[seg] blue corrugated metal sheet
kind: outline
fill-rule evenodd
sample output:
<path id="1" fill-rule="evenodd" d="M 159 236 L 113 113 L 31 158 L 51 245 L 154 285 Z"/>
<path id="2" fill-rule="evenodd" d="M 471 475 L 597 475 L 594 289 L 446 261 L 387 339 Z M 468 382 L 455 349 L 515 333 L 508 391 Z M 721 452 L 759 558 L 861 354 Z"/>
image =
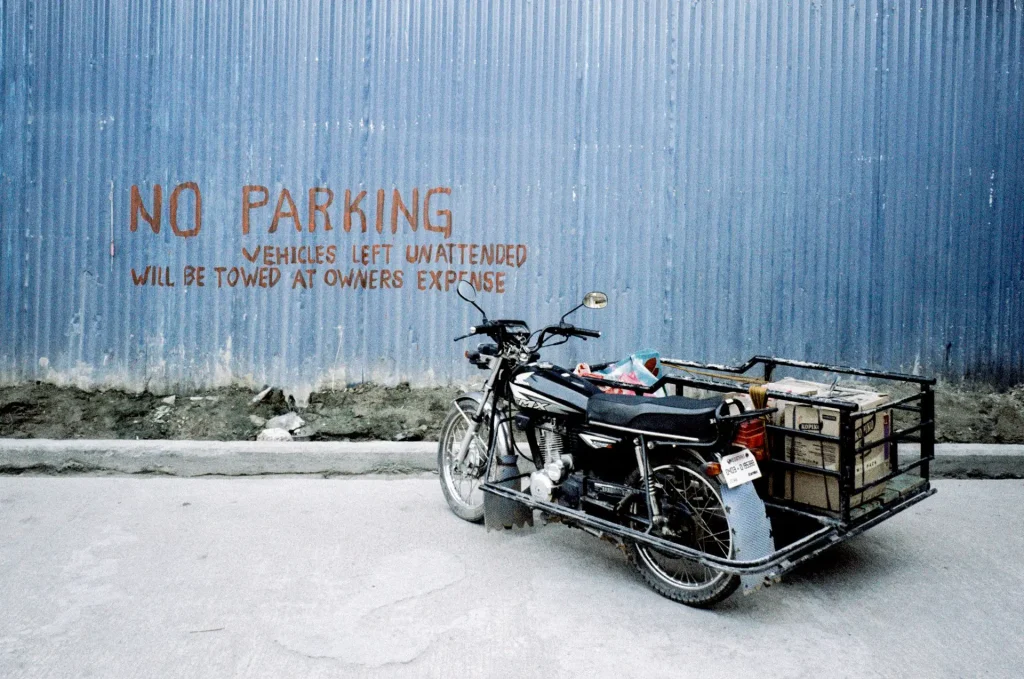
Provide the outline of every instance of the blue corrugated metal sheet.
<path id="1" fill-rule="evenodd" d="M 607 338 L 556 358 L 609 358 L 645 345 L 687 358 L 730 362 L 760 351 L 815 360 L 1013 381 L 1024 379 L 1024 43 L 1024 8 L 1019 1 L 752 2 L 312 2 L 35 2 L 0 2 L 3 97 L 0 101 L 0 313 L 0 378 L 38 378 L 100 385 L 213 384 L 236 379 L 292 385 L 365 380 L 443 381 L 468 375 L 450 338 L 474 319 L 452 296 L 415 290 L 415 266 L 403 261 L 404 289 L 355 291 L 324 285 L 322 265 L 311 290 L 292 289 L 294 265 L 275 288 L 186 288 L 180 276 L 185 265 L 239 266 L 256 246 L 336 245 L 339 269 L 352 268 L 352 245 L 392 243 L 400 257 L 408 244 L 524 243 L 528 260 L 507 272 L 507 291 L 483 297 L 494 314 L 521 316 L 535 323 L 554 318 L 590 287 L 609 291 L 612 306 L 577 320 L 606 330 Z M 389 230 L 393 187 L 407 203 L 434 186 L 452 190 L 435 196 L 431 211 L 451 210 L 451 237 L 418 229 Z M 311 187 L 331 187 L 333 231 L 297 232 L 288 216 L 274 235 L 266 231 L 282 188 L 289 188 L 304 226 Z M 183 182 L 196 182 L 202 194 L 202 231 L 192 239 L 175 236 L 169 225 L 169 194 Z M 163 189 L 162 232 L 129 230 L 133 184 L 151 211 L 155 184 Z M 344 190 L 364 191 L 369 232 L 342 229 Z M 254 210 L 252 232 L 242 235 L 240 205 L 243 185 L 266 185 L 270 205 Z M 175 288 L 134 286 L 130 274 L 148 265 L 169 267 Z M 180 192 L 179 228 L 190 228 L 194 197 Z M 377 190 L 386 189 L 383 234 L 373 229 Z"/>

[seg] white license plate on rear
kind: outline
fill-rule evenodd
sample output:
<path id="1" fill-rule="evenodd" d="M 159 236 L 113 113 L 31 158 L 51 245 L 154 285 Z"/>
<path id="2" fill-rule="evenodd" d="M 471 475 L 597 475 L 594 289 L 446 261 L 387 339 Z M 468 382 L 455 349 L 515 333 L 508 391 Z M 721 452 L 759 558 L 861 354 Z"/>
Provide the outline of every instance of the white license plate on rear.
<path id="1" fill-rule="evenodd" d="M 750 450 L 745 450 L 723 457 L 720 462 L 723 476 L 727 485 L 730 489 L 762 477 L 756 460 Z"/>

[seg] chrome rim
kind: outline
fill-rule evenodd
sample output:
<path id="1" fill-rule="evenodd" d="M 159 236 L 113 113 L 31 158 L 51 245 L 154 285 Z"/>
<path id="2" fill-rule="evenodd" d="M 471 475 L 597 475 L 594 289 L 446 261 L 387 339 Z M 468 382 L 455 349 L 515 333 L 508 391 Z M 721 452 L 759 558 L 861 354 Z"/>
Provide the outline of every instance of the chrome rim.
<path id="1" fill-rule="evenodd" d="M 480 434 L 485 428 L 481 428 L 471 442 L 469 451 L 462 469 L 455 469 L 454 460 L 459 446 L 470 425 L 465 416 L 459 415 L 446 430 L 443 446 L 443 473 L 445 485 L 452 499 L 467 510 L 476 511 L 483 505 L 482 477 L 486 460 L 486 445 Z"/>
<path id="2" fill-rule="evenodd" d="M 681 465 L 663 465 L 652 470 L 650 475 L 665 488 L 663 492 L 672 498 L 661 511 L 671 511 L 670 502 L 680 503 L 686 516 L 667 534 L 661 536 L 718 557 L 729 558 L 732 553 L 732 543 L 728 520 L 720 495 L 710 481 L 697 471 Z M 637 551 L 646 566 L 659 578 L 674 587 L 691 590 L 702 590 L 714 585 L 728 576 L 725 573 L 689 559 L 670 556 L 654 548 L 638 544 Z"/>

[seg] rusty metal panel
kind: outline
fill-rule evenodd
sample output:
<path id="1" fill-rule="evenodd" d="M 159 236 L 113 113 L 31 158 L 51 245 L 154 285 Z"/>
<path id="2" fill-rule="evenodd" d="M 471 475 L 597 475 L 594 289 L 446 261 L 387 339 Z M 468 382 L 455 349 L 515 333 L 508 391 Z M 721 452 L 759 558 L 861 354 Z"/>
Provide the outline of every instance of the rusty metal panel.
<path id="1" fill-rule="evenodd" d="M 0 2 L 0 314 L 0 380 L 43 379 L 89 386 L 205 386 L 236 381 L 306 387 L 366 380 L 440 382 L 469 376 L 452 338 L 475 318 L 454 296 L 429 288 L 451 272 L 489 273 L 483 302 L 493 314 L 552 321 L 590 288 L 607 290 L 613 303 L 603 313 L 580 312 L 578 323 L 606 330 L 605 339 L 553 351 L 553 360 L 612 358 L 643 346 L 677 356 L 726 363 L 761 351 L 813 360 L 1011 382 L 1024 380 L 1023 7 L 1019 0 L 820 3 L 777 0 L 665 2 L 453 2 L 252 2 L 37 2 Z M 204 286 L 186 285 L 186 267 L 204 267 Z"/>

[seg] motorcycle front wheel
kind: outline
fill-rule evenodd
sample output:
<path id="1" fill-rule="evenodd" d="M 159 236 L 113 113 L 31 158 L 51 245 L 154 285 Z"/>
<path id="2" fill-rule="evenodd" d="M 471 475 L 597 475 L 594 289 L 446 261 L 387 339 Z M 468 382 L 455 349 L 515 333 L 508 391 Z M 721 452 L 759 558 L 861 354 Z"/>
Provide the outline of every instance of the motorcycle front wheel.
<path id="1" fill-rule="evenodd" d="M 455 464 L 459 447 L 469 427 L 469 418 L 475 411 L 477 403 L 469 398 L 461 398 L 454 403 L 441 427 L 438 451 L 438 473 L 443 494 L 452 512 L 460 518 L 473 523 L 482 522 L 484 517 L 483 493 L 481 489 L 486 462 L 487 425 L 481 425 L 471 442 L 465 461 L 460 467 Z"/>
<path id="2" fill-rule="evenodd" d="M 728 517 L 715 480 L 708 478 L 696 464 L 687 460 L 653 467 L 651 473 L 661 514 L 667 521 L 658 536 L 723 558 L 732 557 L 734 549 Z M 709 567 L 691 560 L 671 556 L 652 547 L 630 542 L 626 547 L 628 558 L 647 584 L 660 594 L 674 601 L 698 608 L 710 607 L 731 595 L 739 585 L 739 577 Z M 633 507 L 634 514 L 646 515 L 646 502 L 642 496 Z M 640 472 L 634 472 L 629 485 L 640 486 Z"/>

